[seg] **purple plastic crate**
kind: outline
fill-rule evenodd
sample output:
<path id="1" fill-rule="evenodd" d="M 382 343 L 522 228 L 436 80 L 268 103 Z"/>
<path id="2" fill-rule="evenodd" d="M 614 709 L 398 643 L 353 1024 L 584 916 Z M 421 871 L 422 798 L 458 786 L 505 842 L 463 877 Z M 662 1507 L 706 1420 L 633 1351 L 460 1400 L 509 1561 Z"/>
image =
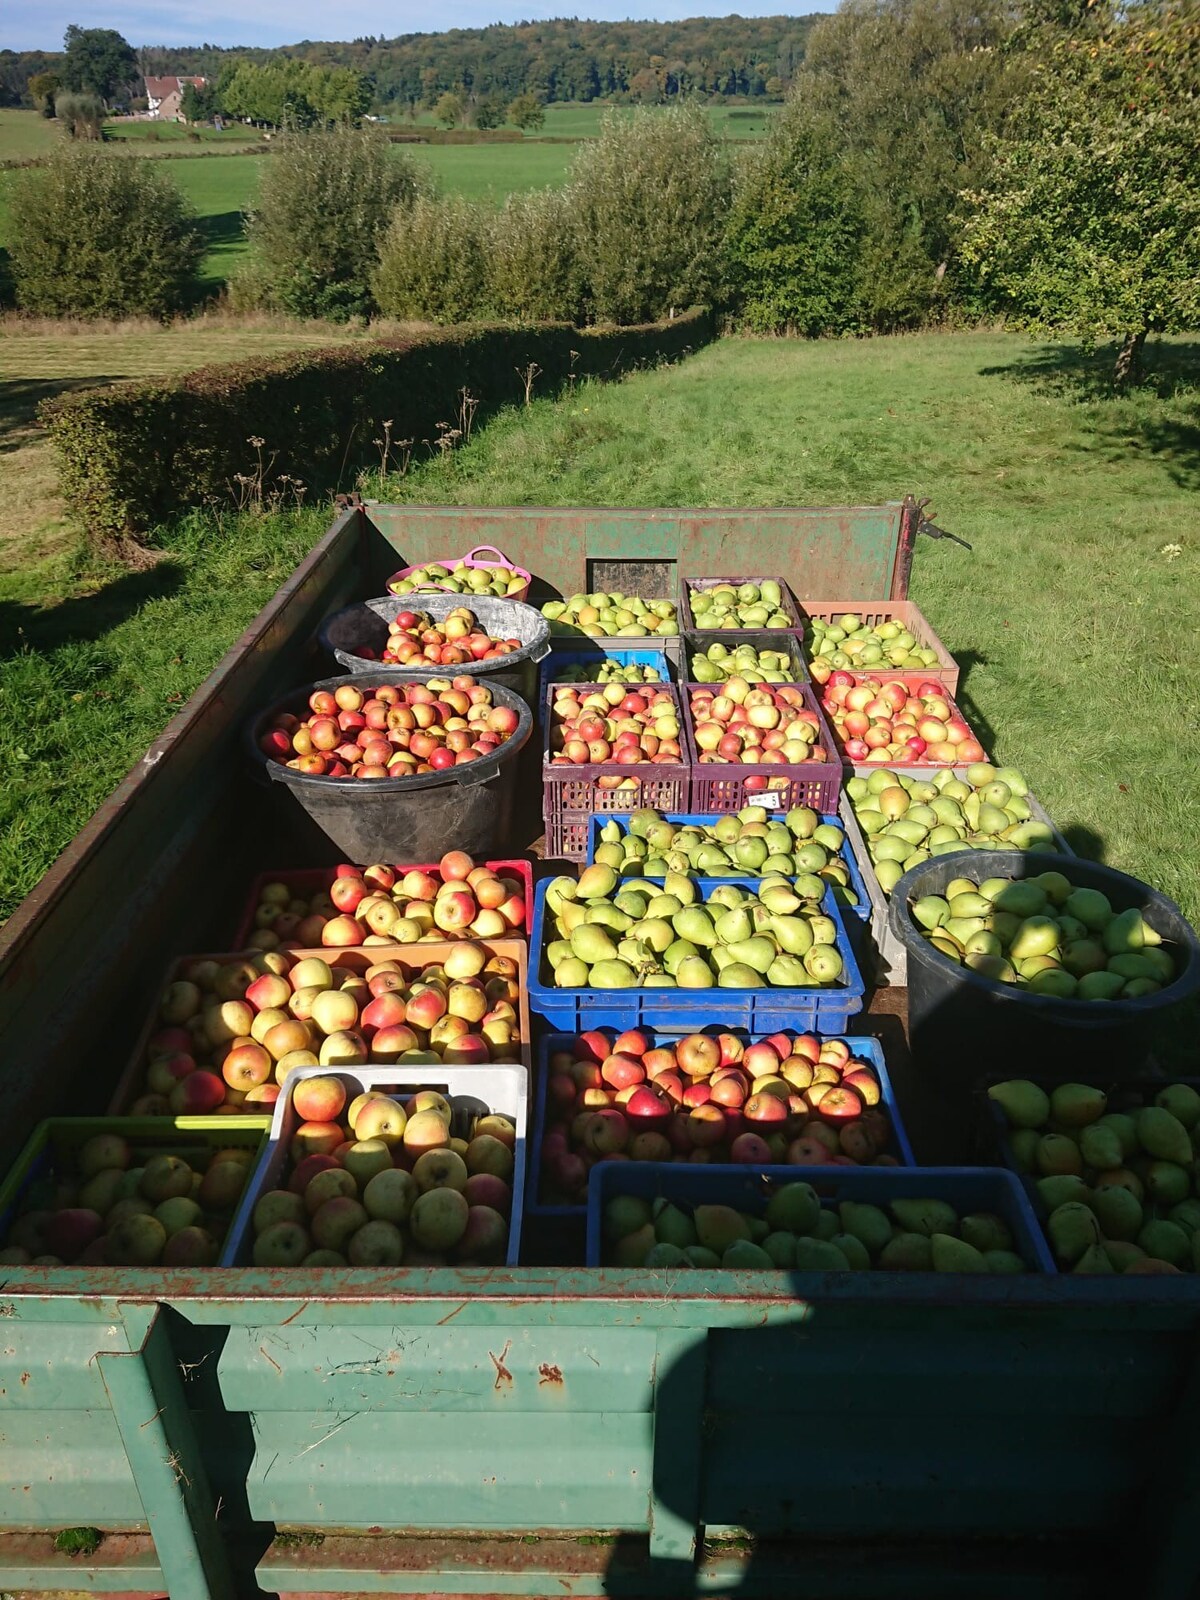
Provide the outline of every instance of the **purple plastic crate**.
<path id="1" fill-rule="evenodd" d="M 587 851 L 589 815 L 613 811 L 626 812 L 648 806 L 661 811 L 686 811 L 693 756 L 686 735 L 686 719 L 677 688 L 669 684 L 643 686 L 670 696 L 680 721 L 682 759 L 677 762 L 628 765 L 615 762 L 552 765 L 550 761 L 551 708 L 554 685 L 548 683 L 542 705 L 543 741 L 542 783 L 546 857 L 584 861 Z M 615 778 L 634 781 L 635 786 L 608 787 L 599 780 Z M 629 685 L 632 693 L 640 686 Z"/>
<path id="2" fill-rule="evenodd" d="M 690 591 L 695 590 L 706 590 L 722 585 L 738 586 L 744 583 L 760 585 L 767 580 L 779 585 L 781 596 L 780 612 L 789 618 L 788 630 L 765 630 L 772 633 L 788 631 L 803 634 L 803 623 L 795 599 L 785 579 L 768 574 L 761 576 L 738 576 L 698 577 L 684 579 L 681 586 L 680 627 L 683 633 L 711 632 L 731 636 L 736 641 L 748 633 L 764 631 L 761 627 L 746 629 L 704 629 L 702 622 L 697 620 L 690 603 Z"/>
<path id="3" fill-rule="evenodd" d="M 769 689 L 800 688 L 806 708 L 819 718 L 819 742 L 828 753 L 828 760 L 794 765 L 729 762 L 702 762 L 695 740 L 691 698 L 694 692 L 720 692 L 721 686 L 687 683 L 679 686 L 683 709 L 682 721 L 691 773 L 690 804 L 686 809 L 694 813 L 736 812 L 749 803 L 784 812 L 796 806 L 808 806 L 823 814 L 836 813 L 842 780 L 842 766 L 831 730 L 810 684 L 761 686 Z"/>

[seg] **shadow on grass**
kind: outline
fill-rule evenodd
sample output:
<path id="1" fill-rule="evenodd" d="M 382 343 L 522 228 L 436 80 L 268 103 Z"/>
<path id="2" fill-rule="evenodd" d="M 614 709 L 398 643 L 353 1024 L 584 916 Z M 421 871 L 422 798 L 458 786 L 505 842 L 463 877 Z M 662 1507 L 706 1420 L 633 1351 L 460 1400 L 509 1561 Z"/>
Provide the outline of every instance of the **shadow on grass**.
<path id="1" fill-rule="evenodd" d="M 1110 345 L 1088 353 L 1075 344 L 1046 344 L 1010 364 L 980 368 L 980 375 L 1005 378 L 1029 385 L 1040 392 L 1071 402 L 1087 402 L 1110 409 L 1110 417 L 1098 416 L 1091 427 L 1098 450 L 1119 458 L 1138 453 L 1158 460 L 1175 483 L 1186 491 L 1200 486 L 1200 340 L 1183 343 L 1150 343 L 1144 351 L 1142 380 L 1125 392 L 1114 390 L 1112 378 L 1115 350 Z M 1160 402 L 1183 401 L 1185 409 L 1172 414 L 1145 404 L 1155 400 Z"/>
<path id="2" fill-rule="evenodd" d="M 245 239 L 245 218 L 241 211 L 232 211 L 198 218 L 195 225 L 205 241 L 206 271 L 215 264 L 217 269 L 215 277 L 207 277 L 197 283 L 188 298 L 189 308 L 195 309 L 218 297 L 225 288 L 228 274 Z"/>
<path id="3" fill-rule="evenodd" d="M 165 560 L 148 569 L 121 575 L 94 593 L 68 599 L 56 605 L 45 606 L 34 603 L 0 602 L 0 660 L 8 659 L 27 649 L 45 653 L 66 645 L 97 641 L 141 609 L 146 602 L 176 593 L 185 579 L 182 567 Z"/>
<path id="4" fill-rule="evenodd" d="M 1074 854 L 1084 859 L 1100 864 L 1105 864 L 1107 860 L 1106 846 L 1103 837 L 1084 824 L 1070 824 L 1065 826 L 1059 826 L 1059 830 Z"/>
<path id="5" fill-rule="evenodd" d="M 0 380 L 0 452 L 17 450 L 29 442 L 24 432 L 36 422 L 37 407 L 42 402 L 62 394 L 122 381 L 116 376 L 97 375 L 85 377 L 48 379 L 20 378 Z"/>

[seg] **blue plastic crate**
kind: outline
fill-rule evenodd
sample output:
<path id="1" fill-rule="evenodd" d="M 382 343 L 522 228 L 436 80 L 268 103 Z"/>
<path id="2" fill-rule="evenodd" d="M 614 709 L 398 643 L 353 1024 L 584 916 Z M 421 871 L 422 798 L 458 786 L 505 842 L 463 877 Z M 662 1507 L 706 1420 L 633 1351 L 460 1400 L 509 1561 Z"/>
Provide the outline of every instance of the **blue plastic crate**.
<path id="1" fill-rule="evenodd" d="M 830 890 L 824 895 L 820 909 L 836 923 L 836 945 L 844 964 L 842 983 L 835 987 L 808 987 L 744 989 L 713 987 L 705 989 L 642 987 L 609 990 L 557 988 L 543 963 L 548 879 L 537 884 L 530 944 L 529 997 L 531 1011 L 556 1031 L 576 1033 L 595 1027 L 630 1028 L 640 1026 L 669 1030 L 700 1031 L 711 1025 L 765 1034 L 783 1028 L 835 1036 L 847 1032 L 849 1018 L 863 1009 L 865 986 L 843 916 Z M 734 883 L 753 893 L 757 880 L 696 878 L 702 897 L 720 885 Z"/>
<path id="2" fill-rule="evenodd" d="M 851 887 L 856 895 L 858 903 L 854 906 L 840 905 L 848 919 L 858 919 L 865 925 L 869 923 L 871 914 L 871 901 L 859 866 L 847 835 L 838 854 L 848 869 Z M 632 813 L 593 814 L 589 831 L 587 864 L 595 862 L 595 852 L 600 842 L 600 830 L 608 821 L 615 821 L 627 831 Z M 677 825 L 696 824 L 712 826 L 731 813 L 665 813 L 665 820 Z M 827 814 L 821 816 L 821 822 L 835 826 L 845 833 L 844 825 L 839 817 Z M 745 874 L 730 874 L 731 881 L 743 881 Z M 639 874 L 653 881 L 660 881 L 651 874 Z M 725 881 L 717 876 L 711 881 Z"/>
<path id="3" fill-rule="evenodd" d="M 543 1035 L 538 1046 L 531 1164 L 525 1207 L 526 1213 L 570 1219 L 582 1219 L 586 1212 L 586 1206 L 542 1203 L 540 1198 L 542 1145 L 547 1129 L 547 1102 L 550 1057 L 556 1052 L 570 1048 L 576 1035 L 556 1032 Z M 904 1166 L 911 1167 L 916 1164 L 887 1068 L 882 1043 L 875 1036 L 843 1036 L 856 1056 L 870 1063 L 880 1081 L 882 1106 L 888 1113 L 892 1134 L 888 1152 Z M 684 1030 L 651 1030 L 656 1043 L 684 1037 Z M 767 1035 L 750 1035 L 740 1029 L 722 1029 L 737 1034 L 747 1045 L 758 1042 Z"/>
<path id="4" fill-rule="evenodd" d="M 553 644 L 550 653 L 539 663 L 538 706 L 544 705 L 547 686 L 559 680 L 562 669 L 579 665 L 591 667 L 607 661 L 614 661 L 621 665 L 655 666 L 660 672 L 663 683 L 674 683 L 677 677 L 676 664 L 669 655 L 664 642 L 657 644 L 648 639 L 644 646 L 609 646 L 606 641 L 598 640 L 593 647 L 576 644 Z"/>
<path id="5" fill-rule="evenodd" d="M 590 1268 L 601 1265 L 602 1215 L 607 1201 L 620 1193 L 650 1199 L 661 1196 L 687 1204 L 720 1203 L 760 1215 L 765 1210 L 772 1185 L 801 1181 L 810 1183 L 827 1206 L 844 1201 L 866 1202 L 884 1209 L 896 1198 L 938 1198 L 954 1206 L 958 1212 L 989 1211 L 1001 1216 L 1013 1233 L 1015 1248 L 1032 1270 L 1054 1275 L 1057 1270 L 1022 1188 L 1013 1175 L 1001 1169 L 969 1168 L 786 1167 L 752 1168 L 708 1165 L 602 1162 L 592 1168 L 589 1185 L 586 1262 Z M 792 1272 L 791 1276 L 815 1283 L 826 1274 Z"/>

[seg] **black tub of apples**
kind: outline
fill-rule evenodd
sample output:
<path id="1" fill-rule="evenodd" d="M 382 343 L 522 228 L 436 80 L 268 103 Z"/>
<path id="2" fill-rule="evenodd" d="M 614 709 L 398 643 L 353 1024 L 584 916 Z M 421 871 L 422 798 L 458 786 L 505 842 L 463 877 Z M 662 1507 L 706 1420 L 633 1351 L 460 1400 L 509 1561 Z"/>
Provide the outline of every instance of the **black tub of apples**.
<path id="1" fill-rule="evenodd" d="M 1158 1018 L 1200 990 L 1200 941 L 1175 902 L 1131 876 L 1086 860 L 1034 852 L 966 850 L 945 854 L 914 867 L 899 880 L 888 903 L 891 929 L 907 950 L 909 1014 L 912 1045 L 923 1091 L 942 1101 L 996 1075 L 1086 1081 L 1100 1071 L 1110 1078 L 1132 1078 L 1147 1070 Z"/>
<path id="2" fill-rule="evenodd" d="M 380 671 L 329 678 L 298 688 L 251 719 L 244 732 L 246 750 L 263 780 L 280 783 L 349 861 L 436 860 L 453 848 L 478 857 L 497 856 L 510 834 L 519 753 L 533 731 L 530 707 L 512 690 L 447 670 L 418 679 Z"/>

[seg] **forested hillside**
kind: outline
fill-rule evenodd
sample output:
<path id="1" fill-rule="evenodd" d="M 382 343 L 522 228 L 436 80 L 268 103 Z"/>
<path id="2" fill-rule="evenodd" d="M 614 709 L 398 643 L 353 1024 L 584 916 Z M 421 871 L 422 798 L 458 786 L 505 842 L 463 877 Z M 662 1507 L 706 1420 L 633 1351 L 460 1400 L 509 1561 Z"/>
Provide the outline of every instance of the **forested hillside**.
<path id="1" fill-rule="evenodd" d="M 729 17 L 668 22 L 599 22 L 562 19 L 429 34 L 411 34 L 392 39 L 365 37 L 346 43 L 302 42 L 282 50 L 160 47 L 142 48 L 137 52 L 144 71 L 151 74 L 198 73 L 215 78 L 239 58 L 262 62 L 284 55 L 327 65 L 353 66 L 370 77 L 380 104 L 432 103 L 443 91 L 464 89 L 471 95 L 534 93 L 544 103 L 626 97 L 652 100 L 690 93 L 781 99 L 799 66 L 814 17 Z M 57 52 L 16 52 L 0 50 L 0 106 L 24 103 L 29 77 L 58 65 Z"/>

